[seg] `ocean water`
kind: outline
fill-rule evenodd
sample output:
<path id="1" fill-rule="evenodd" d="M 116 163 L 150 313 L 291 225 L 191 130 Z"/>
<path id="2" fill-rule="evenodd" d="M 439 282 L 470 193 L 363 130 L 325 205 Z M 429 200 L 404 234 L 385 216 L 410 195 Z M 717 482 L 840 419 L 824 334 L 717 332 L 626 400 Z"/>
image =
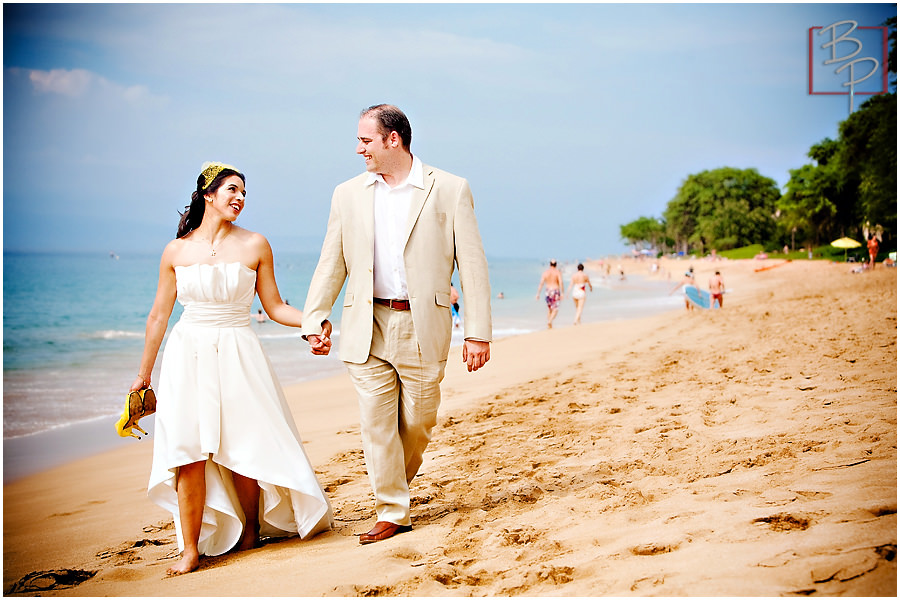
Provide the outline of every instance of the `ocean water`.
<path id="1" fill-rule="evenodd" d="M 3 275 L 3 435 L 5 440 L 94 420 L 109 420 L 110 431 L 123 406 L 124 395 L 136 375 L 142 352 L 146 319 L 155 295 L 159 255 L 53 254 L 25 254 L 4 252 Z M 497 339 L 543 329 L 546 325 L 546 305 L 535 296 L 545 261 L 526 259 L 489 259 L 494 334 Z M 635 318 L 680 307 L 680 295 L 668 295 L 675 283 L 642 277 L 646 266 L 626 265 L 627 280 L 588 270 L 595 292 L 588 295 L 582 322 Z M 261 323 L 252 322 L 284 386 L 345 371 L 335 352 L 329 357 L 313 357 L 297 331 L 270 321 Z M 276 253 L 276 277 L 282 297 L 301 309 L 318 256 L 314 253 Z M 569 298 L 562 303 L 556 327 L 570 327 L 575 311 Z M 566 283 L 575 271 L 575 263 L 561 264 Z M 177 302 L 169 326 L 178 320 L 182 308 Z M 339 344 L 339 311 L 335 316 L 335 344 Z M 462 329 L 454 330 L 454 345 L 462 343 Z M 250 312 L 255 313 L 261 307 L 257 298 Z M 159 357 L 153 380 L 158 381 Z M 495 298 L 502 291 L 504 299 Z"/>

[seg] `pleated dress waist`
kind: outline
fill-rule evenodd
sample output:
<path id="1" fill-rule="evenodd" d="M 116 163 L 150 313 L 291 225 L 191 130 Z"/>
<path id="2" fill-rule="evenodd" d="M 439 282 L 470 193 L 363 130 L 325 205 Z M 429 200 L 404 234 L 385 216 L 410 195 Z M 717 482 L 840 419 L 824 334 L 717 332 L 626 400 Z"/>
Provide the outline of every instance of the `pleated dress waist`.
<path id="1" fill-rule="evenodd" d="M 244 303 L 198 302 L 192 302 L 184 307 L 180 322 L 190 325 L 215 328 L 230 327 L 246 327 L 250 325 L 250 317 L 249 306 Z"/>

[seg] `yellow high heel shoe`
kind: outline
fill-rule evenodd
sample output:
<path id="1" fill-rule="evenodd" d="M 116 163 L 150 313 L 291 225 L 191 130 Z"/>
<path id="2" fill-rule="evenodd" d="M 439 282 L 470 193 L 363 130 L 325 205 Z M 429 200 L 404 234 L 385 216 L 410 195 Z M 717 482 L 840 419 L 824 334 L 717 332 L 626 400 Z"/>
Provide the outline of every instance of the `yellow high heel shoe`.
<path id="1" fill-rule="evenodd" d="M 138 424 L 138 420 L 143 417 L 153 414 L 156 410 L 156 397 L 151 387 L 140 390 L 132 391 L 127 394 L 125 405 L 123 413 L 116 424 L 116 430 L 120 437 L 133 437 L 138 439 L 142 439 L 131 430 L 136 429 L 146 436 L 147 432 L 142 429 Z"/>

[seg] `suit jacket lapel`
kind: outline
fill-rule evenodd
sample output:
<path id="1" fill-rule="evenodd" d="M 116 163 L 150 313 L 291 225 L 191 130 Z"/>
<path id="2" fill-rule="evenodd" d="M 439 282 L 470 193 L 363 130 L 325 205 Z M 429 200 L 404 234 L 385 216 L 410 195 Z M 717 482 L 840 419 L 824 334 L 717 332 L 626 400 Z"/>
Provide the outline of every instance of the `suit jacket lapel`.
<path id="1" fill-rule="evenodd" d="M 434 185 L 435 181 L 432 168 L 423 164 L 424 189 L 415 188 L 413 192 L 413 197 L 410 206 L 410 211 L 407 223 L 404 239 L 404 248 L 408 241 L 415 224 Z"/>
<path id="2" fill-rule="evenodd" d="M 370 256 L 370 260 L 374 265 L 374 242 L 375 238 L 374 229 L 374 196 L 375 184 L 366 185 L 362 188 L 357 206 L 359 211 L 359 217 L 362 221 L 362 226 L 367 244 L 367 251 Z"/>

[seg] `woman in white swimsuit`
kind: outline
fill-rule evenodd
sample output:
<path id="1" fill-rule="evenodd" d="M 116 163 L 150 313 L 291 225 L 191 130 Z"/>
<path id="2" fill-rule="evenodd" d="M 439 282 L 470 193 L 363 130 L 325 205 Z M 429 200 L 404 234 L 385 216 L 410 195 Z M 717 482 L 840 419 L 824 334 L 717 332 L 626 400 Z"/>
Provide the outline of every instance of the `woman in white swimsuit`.
<path id="1" fill-rule="evenodd" d="M 592 286 L 588 276 L 584 271 L 584 264 L 578 263 L 576 272 L 573 276 L 569 287 L 569 291 L 575 303 L 575 314 L 574 325 L 578 325 L 581 321 L 581 317 L 586 297 L 586 290 L 592 291 Z"/>

